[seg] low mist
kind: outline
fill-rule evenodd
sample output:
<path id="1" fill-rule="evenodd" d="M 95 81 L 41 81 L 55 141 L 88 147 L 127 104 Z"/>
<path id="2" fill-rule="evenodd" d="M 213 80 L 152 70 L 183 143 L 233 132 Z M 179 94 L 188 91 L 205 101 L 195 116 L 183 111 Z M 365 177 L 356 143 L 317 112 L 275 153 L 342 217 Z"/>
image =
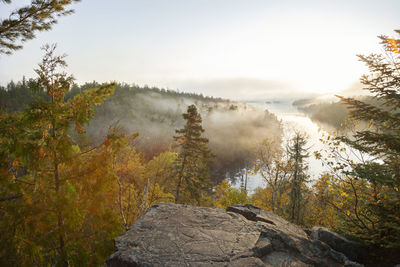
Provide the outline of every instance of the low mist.
<path id="1" fill-rule="evenodd" d="M 247 167 L 251 164 L 253 151 L 257 143 L 266 138 L 273 138 L 279 142 L 281 134 L 280 123 L 274 115 L 265 110 L 244 104 L 218 98 L 212 98 L 204 96 L 154 88 L 143 88 L 125 85 L 119 85 L 114 95 L 109 98 L 104 104 L 97 109 L 95 117 L 87 128 L 91 141 L 99 142 L 105 137 L 110 126 L 118 126 L 128 133 L 138 132 L 139 134 L 136 145 L 143 153 L 149 159 L 161 152 L 173 148 L 173 138 L 176 129 L 182 128 L 185 123 L 182 114 L 186 112 L 187 106 L 195 103 L 203 120 L 204 136 L 209 139 L 209 147 L 216 156 L 211 171 L 212 177 L 215 182 L 228 178 L 234 179 L 235 175 L 242 169 Z"/>

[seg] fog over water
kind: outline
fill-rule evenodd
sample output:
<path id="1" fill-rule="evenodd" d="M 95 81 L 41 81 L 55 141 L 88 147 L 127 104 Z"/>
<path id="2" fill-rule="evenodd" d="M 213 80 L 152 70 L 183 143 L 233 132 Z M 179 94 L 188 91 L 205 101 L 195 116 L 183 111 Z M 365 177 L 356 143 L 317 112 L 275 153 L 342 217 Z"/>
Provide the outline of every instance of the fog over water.
<path id="1" fill-rule="evenodd" d="M 309 138 L 308 146 L 310 155 L 307 161 L 309 164 L 309 169 L 308 171 L 312 181 L 318 178 L 319 174 L 327 170 L 327 169 L 322 166 L 321 161 L 315 159 L 313 151 L 320 150 L 325 146 L 319 140 L 322 136 L 326 132 L 322 129 L 319 126 L 303 113 L 299 112 L 296 107 L 292 106 L 293 99 L 285 99 L 283 100 L 268 100 L 252 101 L 246 102 L 247 104 L 266 109 L 277 116 L 278 119 L 282 121 L 284 132 L 283 140 L 290 138 L 295 131 L 300 131 L 305 133 Z M 247 189 L 251 192 L 257 187 L 261 186 L 265 186 L 265 183 L 261 176 L 257 174 L 257 175 L 248 175 Z M 236 184 L 236 186 L 240 186 L 240 184 Z"/>

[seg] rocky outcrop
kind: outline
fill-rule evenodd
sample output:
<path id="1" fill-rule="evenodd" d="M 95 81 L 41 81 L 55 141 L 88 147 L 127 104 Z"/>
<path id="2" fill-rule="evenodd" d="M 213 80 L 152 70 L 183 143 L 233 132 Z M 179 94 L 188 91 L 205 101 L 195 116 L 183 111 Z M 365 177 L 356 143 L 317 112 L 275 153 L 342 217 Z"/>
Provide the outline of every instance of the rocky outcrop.
<path id="1" fill-rule="evenodd" d="M 368 252 L 366 248 L 357 242 L 351 241 L 340 235 L 323 227 L 313 227 L 310 235 L 313 240 L 319 240 L 327 244 L 333 249 L 346 255 L 350 260 L 360 262 L 364 262 L 368 256 Z"/>
<path id="2" fill-rule="evenodd" d="M 153 205 L 146 214 L 132 225 L 126 233 L 115 240 L 116 252 L 106 261 L 109 267 L 120 266 L 259 266 L 362 266 L 350 260 L 342 253 L 334 250 L 322 241 L 310 239 L 303 229 L 286 221 L 280 217 L 250 205 L 239 205 L 230 207 L 225 211 L 219 208 L 197 207 L 166 203 Z"/>

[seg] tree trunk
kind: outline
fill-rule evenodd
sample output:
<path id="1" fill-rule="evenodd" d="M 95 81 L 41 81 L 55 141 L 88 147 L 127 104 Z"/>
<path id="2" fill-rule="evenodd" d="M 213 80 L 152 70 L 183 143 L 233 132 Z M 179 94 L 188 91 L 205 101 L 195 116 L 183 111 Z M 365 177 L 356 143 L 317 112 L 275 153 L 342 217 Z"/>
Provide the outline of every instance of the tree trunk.
<path id="1" fill-rule="evenodd" d="M 176 193 L 175 199 L 175 203 L 179 203 L 180 197 L 180 191 L 182 183 L 184 169 L 186 164 L 186 156 L 185 154 L 182 164 L 181 169 L 178 176 L 178 183 Z"/>
<path id="2" fill-rule="evenodd" d="M 68 263 L 65 250 L 65 243 L 63 231 L 63 227 L 64 221 L 63 216 L 61 210 L 57 210 L 57 223 L 59 235 L 59 250 L 60 258 L 62 266 L 68 266 Z M 54 170 L 55 190 L 57 195 L 61 194 L 60 193 L 60 183 L 58 165 L 59 165 L 57 161 L 57 155 L 58 154 L 54 153 L 55 160 L 54 164 L 55 172 Z"/>

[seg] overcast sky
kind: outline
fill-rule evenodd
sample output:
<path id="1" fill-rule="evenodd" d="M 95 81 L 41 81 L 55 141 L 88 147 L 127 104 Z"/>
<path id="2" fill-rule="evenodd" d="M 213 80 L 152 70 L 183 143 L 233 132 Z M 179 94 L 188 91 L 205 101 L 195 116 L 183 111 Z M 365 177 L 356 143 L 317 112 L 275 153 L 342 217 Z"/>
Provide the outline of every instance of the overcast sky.
<path id="1" fill-rule="evenodd" d="M 0 84 L 4 85 L 11 80 L 18 81 L 23 75 L 34 78 L 34 70 L 42 55 L 41 46 L 46 43 L 57 43 L 59 53 L 67 53 L 68 71 L 74 75 L 78 83 L 95 80 L 101 82 L 113 80 L 144 85 L 163 87 L 237 99 L 259 99 L 315 93 L 334 93 L 351 87 L 367 69 L 358 60 L 355 54 L 368 54 L 372 52 L 381 52 L 377 36 L 382 34 L 393 35 L 393 30 L 400 28 L 400 0 L 323 0 L 310 1 L 290 0 L 138 0 L 84 0 L 74 6 L 75 14 L 61 18 L 51 31 L 37 34 L 37 38 L 24 44 L 24 49 L 7 56 L 0 56 Z M 0 2 L 0 17 L 6 17 L 10 10 L 30 1 L 16 0 L 13 7 Z"/>

